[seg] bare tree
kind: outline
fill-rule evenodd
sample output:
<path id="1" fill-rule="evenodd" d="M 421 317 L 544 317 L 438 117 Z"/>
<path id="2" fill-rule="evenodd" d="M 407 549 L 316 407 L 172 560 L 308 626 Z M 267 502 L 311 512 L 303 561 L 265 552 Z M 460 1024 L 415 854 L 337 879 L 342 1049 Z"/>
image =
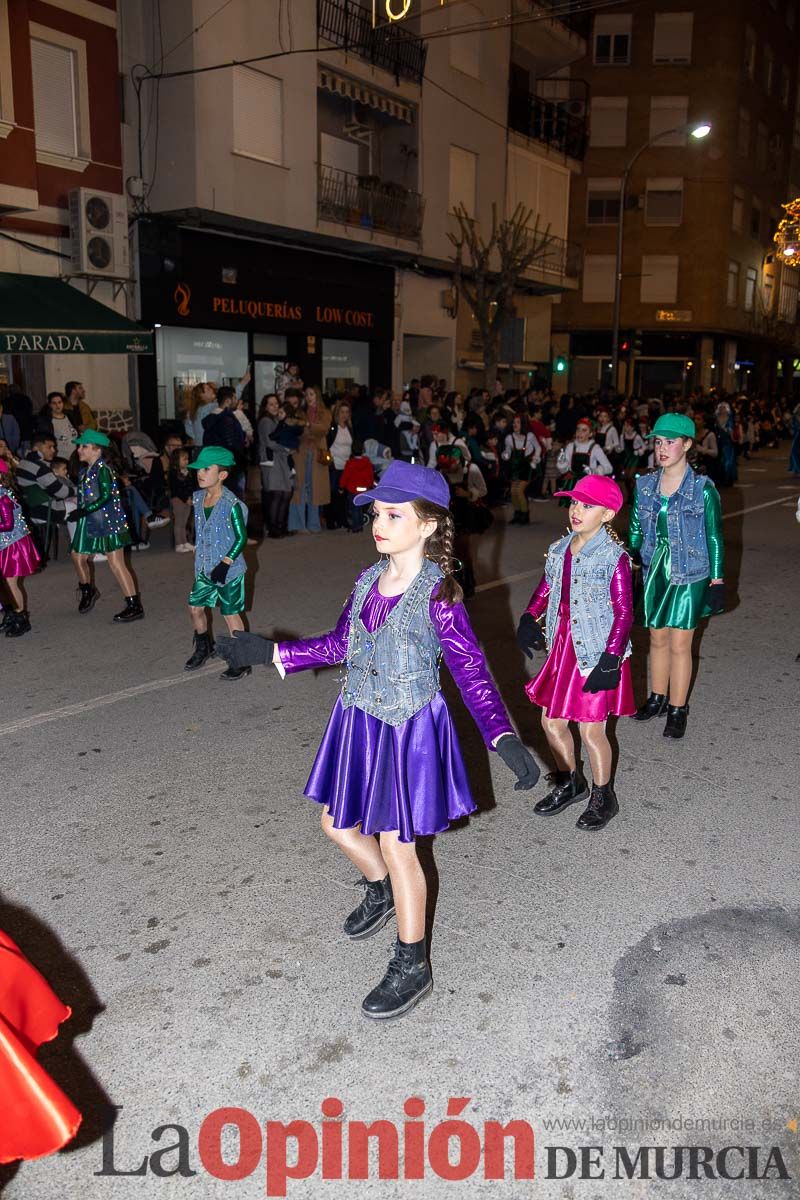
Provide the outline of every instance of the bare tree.
<path id="1" fill-rule="evenodd" d="M 492 204 L 491 234 L 486 240 L 481 234 L 479 226 L 469 215 L 464 205 L 460 203 L 453 212 L 459 227 L 457 233 L 447 233 L 454 248 L 454 285 L 470 307 L 478 327 L 484 362 L 484 386 L 493 394 L 496 379 L 502 329 L 514 313 L 514 295 L 526 270 L 545 255 L 554 238 L 550 234 L 550 225 L 542 233 L 537 215 L 532 226 L 533 210 L 518 204 L 512 216 L 498 221 L 496 204 Z"/>

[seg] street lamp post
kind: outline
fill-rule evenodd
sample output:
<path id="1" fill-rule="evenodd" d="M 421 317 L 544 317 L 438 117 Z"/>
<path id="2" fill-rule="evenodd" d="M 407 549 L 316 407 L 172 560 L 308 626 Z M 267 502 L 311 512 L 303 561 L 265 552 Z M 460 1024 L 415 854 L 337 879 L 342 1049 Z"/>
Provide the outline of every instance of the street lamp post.
<path id="1" fill-rule="evenodd" d="M 618 224 L 615 270 L 615 282 L 612 335 L 612 386 L 616 392 L 618 386 L 620 321 L 625 202 L 628 182 L 632 168 L 642 153 L 661 139 L 675 134 L 687 132 L 698 141 L 705 138 L 712 129 L 709 123 L 696 124 L 692 123 L 661 132 L 641 145 L 626 165 L 620 182 Z"/>

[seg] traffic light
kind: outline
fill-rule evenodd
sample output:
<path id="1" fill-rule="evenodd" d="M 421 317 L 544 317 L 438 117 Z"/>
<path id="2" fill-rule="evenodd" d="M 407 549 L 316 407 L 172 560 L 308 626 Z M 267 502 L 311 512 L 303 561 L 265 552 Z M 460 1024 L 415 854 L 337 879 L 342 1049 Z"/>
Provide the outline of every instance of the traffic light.
<path id="1" fill-rule="evenodd" d="M 556 357 L 554 364 L 554 372 L 558 374 L 566 373 L 568 364 L 567 359 L 563 354 Z"/>
<path id="2" fill-rule="evenodd" d="M 620 343 L 619 349 L 620 353 L 624 354 L 629 352 L 631 348 L 631 343 L 630 339 L 626 337 Z"/>
<path id="3" fill-rule="evenodd" d="M 637 328 L 634 332 L 632 347 L 633 356 L 635 357 L 641 355 L 642 351 L 642 330 Z"/>

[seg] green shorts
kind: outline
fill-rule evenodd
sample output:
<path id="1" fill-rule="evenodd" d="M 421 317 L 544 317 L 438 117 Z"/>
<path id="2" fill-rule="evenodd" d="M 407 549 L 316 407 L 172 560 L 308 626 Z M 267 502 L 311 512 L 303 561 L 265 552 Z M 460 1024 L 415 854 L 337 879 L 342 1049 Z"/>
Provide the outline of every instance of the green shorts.
<path id="1" fill-rule="evenodd" d="M 241 614 L 245 609 L 245 573 L 240 576 L 221 585 L 215 583 L 201 573 L 196 579 L 188 599 L 189 606 L 214 608 L 219 605 L 222 615 L 229 616 Z"/>

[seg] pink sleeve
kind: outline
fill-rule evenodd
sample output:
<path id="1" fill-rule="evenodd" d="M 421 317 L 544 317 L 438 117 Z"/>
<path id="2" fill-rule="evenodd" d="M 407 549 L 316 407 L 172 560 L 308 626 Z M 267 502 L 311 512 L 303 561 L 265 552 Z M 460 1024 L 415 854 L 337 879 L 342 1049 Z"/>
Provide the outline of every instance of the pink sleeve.
<path id="1" fill-rule="evenodd" d="M 607 653 L 619 656 L 623 654 L 627 645 L 633 623 L 633 597 L 631 563 L 628 553 L 622 553 L 619 559 L 610 583 L 610 594 L 613 612 L 613 623 L 605 648 Z"/>
<path id="2" fill-rule="evenodd" d="M 544 574 L 533 594 L 525 611 L 530 613 L 537 619 L 545 612 L 550 592 L 550 586 L 546 579 Z"/>
<path id="3" fill-rule="evenodd" d="M 7 532 L 12 530 L 14 525 L 14 505 L 12 500 L 7 495 L 0 497 L 0 532 Z"/>

